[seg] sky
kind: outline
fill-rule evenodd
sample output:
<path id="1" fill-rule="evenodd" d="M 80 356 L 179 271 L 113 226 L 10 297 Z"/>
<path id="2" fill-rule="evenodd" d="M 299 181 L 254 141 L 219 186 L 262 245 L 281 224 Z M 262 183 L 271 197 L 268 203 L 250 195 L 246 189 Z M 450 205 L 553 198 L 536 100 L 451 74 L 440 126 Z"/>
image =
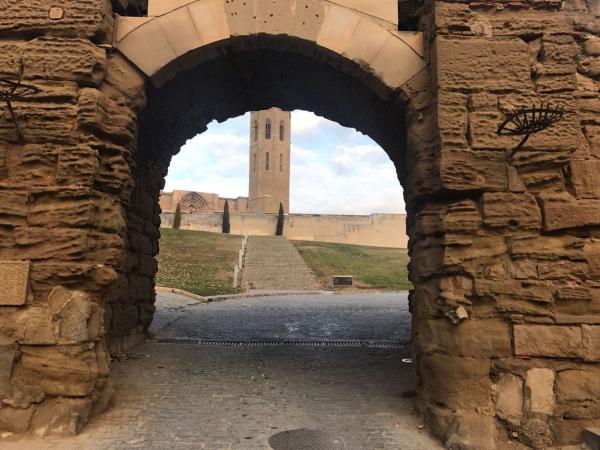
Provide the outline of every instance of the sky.
<path id="1" fill-rule="evenodd" d="M 306 111 L 293 111 L 292 116 L 292 133 L 290 207 L 291 213 L 339 214 L 403 213 L 405 209 L 402 191 L 393 164 L 383 149 L 368 137 L 356 131 Z M 246 114 L 222 123 L 212 122 L 205 132 L 189 140 L 178 155 L 173 158 L 166 181 L 165 191 L 182 190 L 216 193 L 223 197 L 248 196 L 248 178 L 250 114 Z"/>

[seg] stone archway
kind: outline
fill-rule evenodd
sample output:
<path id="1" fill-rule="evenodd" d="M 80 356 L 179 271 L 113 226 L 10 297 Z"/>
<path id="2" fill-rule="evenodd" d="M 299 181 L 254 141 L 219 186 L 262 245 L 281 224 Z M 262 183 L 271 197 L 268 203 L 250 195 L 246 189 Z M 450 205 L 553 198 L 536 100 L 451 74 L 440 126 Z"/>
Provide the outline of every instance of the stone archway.
<path id="1" fill-rule="evenodd" d="M 592 2 L 500 2 L 502 9 L 481 1 L 455 3 L 429 0 L 421 12 L 421 34 L 397 32 L 396 1 L 324 0 L 190 0 L 172 1 L 150 0 L 148 16 L 113 20 L 105 0 L 94 0 L 84 5 L 17 2 L 8 9 L 1 39 L 0 74 L 14 80 L 22 68 L 24 81 L 41 91 L 13 102 L 25 141 L 20 140 L 7 110 L 0 113 L 0 278 L 8 286 L 0 295 L 0 429 L 21 432 L 78 432 L 91 414 L 100 413 L 112 399 L 108 349 L 139 343 L 152 318 L 159 215 L 158 196 L 169 160 L 186 137 L 201 131 L 207 122 L 270 106 L 310 109 L 368 134 L 384 148 L 395 163 L 407 197 L 410 236 L 414 357 L 419 375 L 419 405 L 432 430 L 452 448 L 495 448 L 498 441 L 515 439 L 534 447 L 580 442 L 582 430 L 600 418 L 600 354 L 599 188 L 596 182 L 600 114 L 596 48 L 598 11 Z M 506 106 L 552 100 L 565 105 L 566 118 L 556 127 L 531 139 L 509 167 L 504 153 L 516 143 L 493 134 Z"/>

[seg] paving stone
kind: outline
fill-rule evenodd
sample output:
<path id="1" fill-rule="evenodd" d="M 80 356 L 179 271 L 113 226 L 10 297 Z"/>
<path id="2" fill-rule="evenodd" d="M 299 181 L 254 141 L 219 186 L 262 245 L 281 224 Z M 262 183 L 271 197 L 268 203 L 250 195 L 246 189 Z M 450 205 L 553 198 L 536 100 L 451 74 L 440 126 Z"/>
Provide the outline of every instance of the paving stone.
<path id="1" fill-rule="evenodd" d="M 92 421 L 82 434 L 72 438 L 17 441 L 1 439 L 2 450 L 31 449 L 154 449 L 265 450 L 270 436 L 280 431 L 303 428 L 321 430 L 343 437 L 350 449 L 431 450 L 443 448 L 423 429 L 419 429 L 420 421 L 414 414 L 414 402 L 406 393 L 414 392 L 416 384 L 412 366 L 399 362 L 409 355 L 409 349 L 282 347 L 232 347 L 167 344 L 149 342 L 134 350 L 129 360 L 113 364 L 117 403 L 110 411 Z M 156 305 L 158 322 L 153 329 L 158 338 L 189 335 L 206 338 L 246 340 L 273 336 L 273 328 L 279 323 L 276 334 L 284 339 L 388 339 L 404 342 L 410 335 L 410 318 L 406 293 L 397 294 L 341 295 L 312 295 L 238 299 L 212 303 L 196 303 L 174 294 L 160 294 Z"/>

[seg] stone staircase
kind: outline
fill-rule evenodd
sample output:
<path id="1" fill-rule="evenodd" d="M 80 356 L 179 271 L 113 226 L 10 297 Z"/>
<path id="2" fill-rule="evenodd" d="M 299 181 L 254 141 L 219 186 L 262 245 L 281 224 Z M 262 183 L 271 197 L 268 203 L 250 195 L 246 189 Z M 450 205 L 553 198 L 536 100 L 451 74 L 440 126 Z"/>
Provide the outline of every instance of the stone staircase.
<path id="1" fill-rule="evenodd" d="M 320 288 L 314 274 L 308 267 L 296 248 L 285 237 L 273 236 L 253 236 L 248 238 L 243 264 L 242 287 L 246 290 L 261 290 L 318 291 Z"/>

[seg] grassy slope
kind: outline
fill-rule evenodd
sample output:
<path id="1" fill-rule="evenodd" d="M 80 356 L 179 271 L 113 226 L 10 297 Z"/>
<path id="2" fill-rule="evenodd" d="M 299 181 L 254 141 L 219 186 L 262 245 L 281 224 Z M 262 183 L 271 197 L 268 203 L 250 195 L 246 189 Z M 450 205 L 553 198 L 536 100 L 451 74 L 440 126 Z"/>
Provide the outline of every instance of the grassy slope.
<path id="1" fill-rule="evenodd" d="M 323 286 L 330 287 L 332 275 L 353 275 L 355 287 L 360 288 L 369 288 L 383 290 L 403 290 L 410 289 L 411 285 L 408 279 L 407 265 L 409 260 L 406 250 L 330 243 L 302 241 L 293 242 L 305 260 L 319 278 Z"/>
<path id="2" fill-rule="evenodd" d="M 207 296 L 240 292 L 232 287 L 233 279 L 233 269 L 238 260 L 238 253 L 241 247 L 241 236 L 237 236 L 196 231 L 161 229 L 160 252 L 157 258 L 159 267 L 157 278 L 158 285 L 181 289 L 200 295 Z"/>

